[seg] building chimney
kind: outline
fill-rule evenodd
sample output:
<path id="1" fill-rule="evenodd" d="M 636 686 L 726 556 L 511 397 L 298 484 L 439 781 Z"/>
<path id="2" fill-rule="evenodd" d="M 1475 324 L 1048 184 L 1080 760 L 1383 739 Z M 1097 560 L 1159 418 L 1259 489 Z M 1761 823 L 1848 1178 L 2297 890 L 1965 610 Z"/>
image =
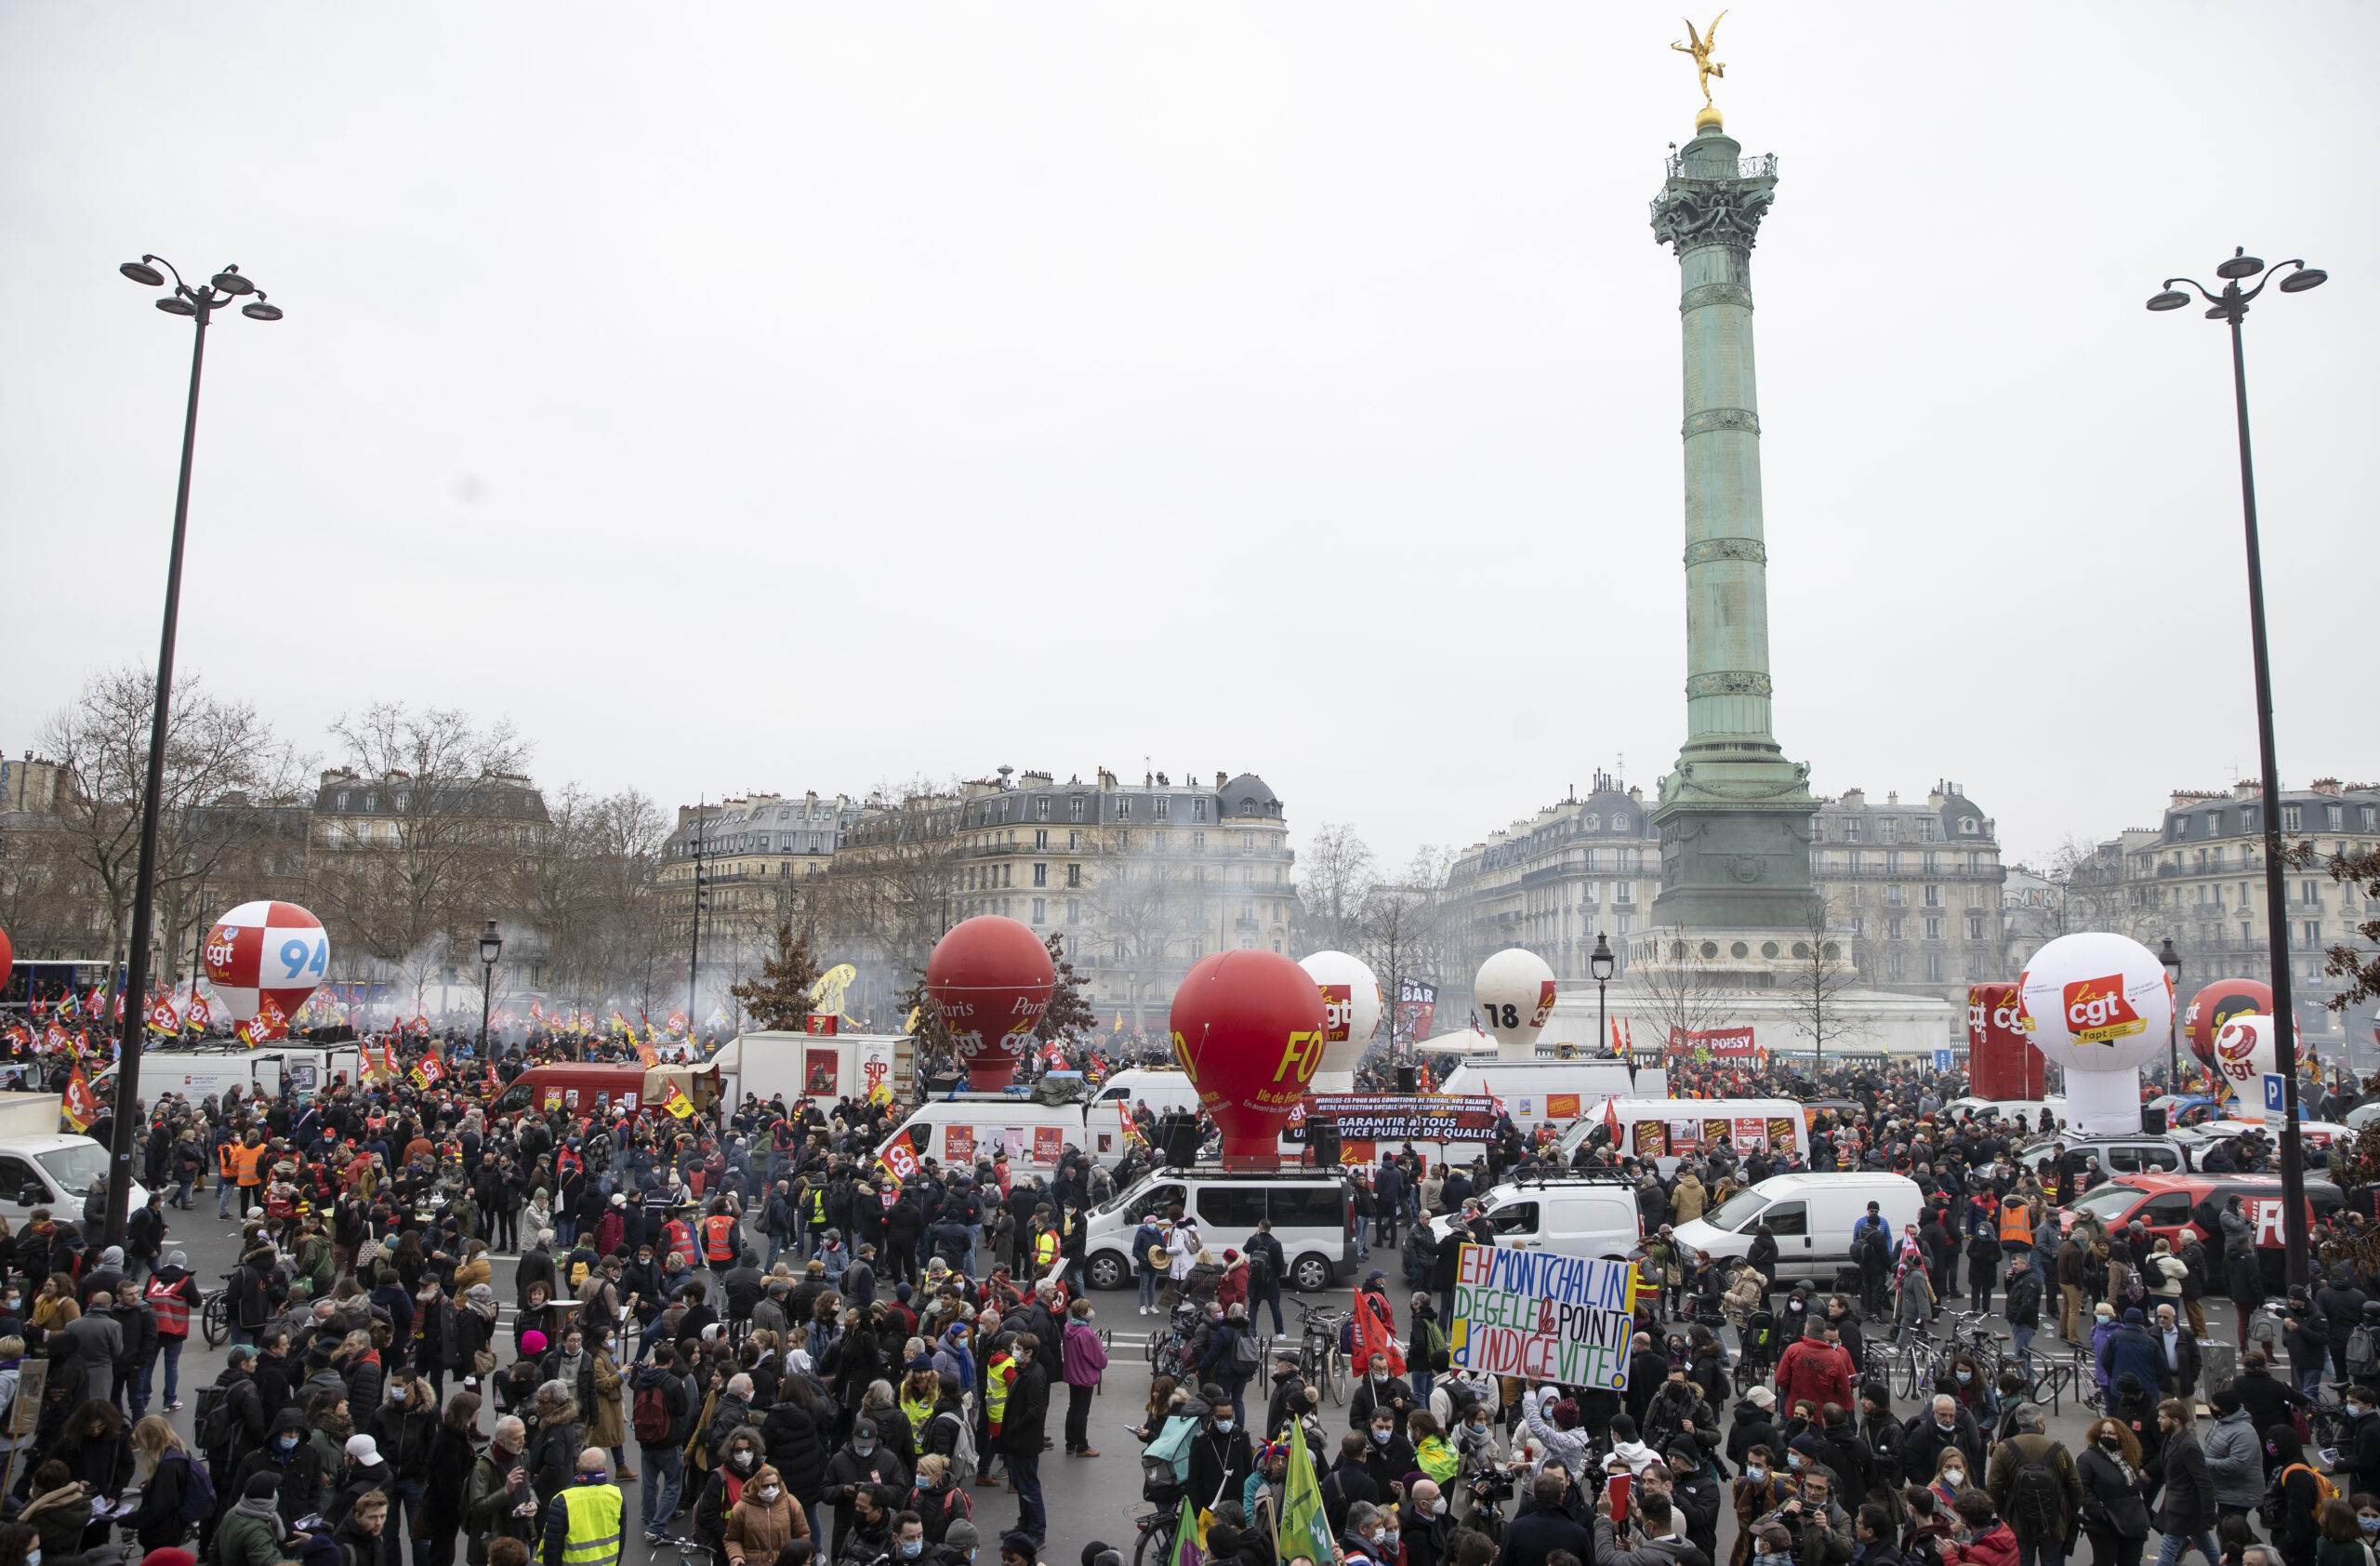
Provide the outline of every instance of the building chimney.
<path id="1" fill-rule="evenodd" d="M 1228 780 L 1225 773 L 1219 770 L 1215 775 L 1215 788 L 1220 790 L 1225 786 Z"/>
<path id="2" fill-rule="evenodd" d="M 2338 795 L 2342 790 L 2341 780 L 2335 777 L 2316 778 L 2310 785 L 2313 791 L 2334 796 Z"/>

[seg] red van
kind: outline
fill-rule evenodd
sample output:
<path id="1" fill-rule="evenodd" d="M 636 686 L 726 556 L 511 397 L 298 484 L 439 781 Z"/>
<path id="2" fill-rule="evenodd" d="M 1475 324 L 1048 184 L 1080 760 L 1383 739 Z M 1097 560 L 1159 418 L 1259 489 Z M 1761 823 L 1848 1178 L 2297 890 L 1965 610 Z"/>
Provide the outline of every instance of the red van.
<path id="1" fill-rule="evenodd" d="M 562 1063 L 529 1067 L 490 1105 L 490 1115 L 503 1116 L 533 1108 L 542 1113 L 557 1110 L 575 1116 L 608 1115 L 615 1107 L 649 1119 L 673 1119 L 662 1104 L 666 1083 L 673 1082 L 691 1102 L 697 1116 L 707 1123 L 721 1094 L 720 1072 L 707 1065 L 668 1064 L 649 1068 L 640 1064 Z"/>
<path id="2" fill-rule="evenodd" d="M 2240 1196 L 2252 1227 L 2267 1286 L 2279 1292 L 2284 1281 L 2281 1186 L 2279 1175 L 2197 1174 L 2130 1174 L 2101 1184 L 2059 1212 L 2060 1223 L 2069 1229 L 2080 1213 L 2096 1214 L 2112 1232 L 2138 1220 L 2150 1236 L 2167 1239 L 2177 1254 L 2188 1238 L 2203 1243 L 2209 1259 L 2208 1294 L 2224 1294 L 2224 1262 L 2220 1219 L 2230 1197 Z M 2328 1180 L 2307 1178 L 2305 1183 L 2309 1226 L 2334 1214 L 2344 1203 L 2343 1192 Z"/>

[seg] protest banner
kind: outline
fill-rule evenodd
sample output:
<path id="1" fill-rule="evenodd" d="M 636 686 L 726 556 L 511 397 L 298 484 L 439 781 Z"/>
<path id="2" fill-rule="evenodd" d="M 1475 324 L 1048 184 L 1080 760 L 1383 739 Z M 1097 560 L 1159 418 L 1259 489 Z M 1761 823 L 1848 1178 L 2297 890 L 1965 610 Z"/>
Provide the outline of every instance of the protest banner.
<path id="1" fill-rule="evenodd" d="M 1448 1349 L 1454 1366 L 1468 1371 L 1623 1390 L 1628 1384 L 1636 1268 L 1625 1261 L 1591 1260 L 1539 1251 L 1463 1244 L 1458 1262 Z"/>
<path id="2" fill-rule="evenodd" d="M 1284 1133 L 1291 1142 L 1302 1141 L 1306 1118 L 1326 1117 L 1335 1121 L 1342 1141 L 1484 1141 L 1493 1131 L 1499 1116 L 1495 1101 L 1485 1095 L 1308 1095 L 1292 1112 Z"/>

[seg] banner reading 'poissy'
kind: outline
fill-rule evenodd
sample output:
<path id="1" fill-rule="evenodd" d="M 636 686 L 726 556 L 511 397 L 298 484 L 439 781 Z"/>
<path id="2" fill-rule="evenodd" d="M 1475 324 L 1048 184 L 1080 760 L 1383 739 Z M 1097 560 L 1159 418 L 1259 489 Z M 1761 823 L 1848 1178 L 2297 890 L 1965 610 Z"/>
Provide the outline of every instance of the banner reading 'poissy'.
<path id="1" fill-rule="evenodd" d="M 1634 1267 L 1627 1262 L 1570 1257 L 1537 1251 L 1465 1244 L 1461 1249 L 1449 1333 L 1451 1360 L 1459 1369 L 1624 1390 L 1628 1384 Z"/>

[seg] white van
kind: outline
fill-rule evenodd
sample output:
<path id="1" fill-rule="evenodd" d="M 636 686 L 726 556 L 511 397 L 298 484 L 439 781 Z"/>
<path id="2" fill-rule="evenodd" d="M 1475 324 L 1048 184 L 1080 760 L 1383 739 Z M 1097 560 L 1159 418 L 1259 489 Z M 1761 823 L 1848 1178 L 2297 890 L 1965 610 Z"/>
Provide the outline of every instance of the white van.
<path id="1" fill-rule="evenodd" d="M 1482 1210 L 1501 1246 L 1544 1249 L 1561 1254 L 1591 1259 L 1625 1259 L 1643 1240 L 1643 1223 L 1631 1184 L 1616 1171 L 1557 1174 L 1494 1186 L 1482 1198 Z M 1450 1214 L 1432 1221 L 1432 1236 L 1443 1244 L 1452 1237 L 1457 1216 Z"/>
<path id="2" fill-rule="evenodd" d="M 1134 1068 L 1119 1071 L 1104 1080 L 1094 1099 L 1096 1106 L 1119 1107 L 1128 1113 L 1144 1102 L 1160 1118 L 1171 1110 L 1201 1113 L 1200 1096 L 1184 1072 Z"/>
<path id="3" fill-rule="evenodd" d="M 1739 1159 L 1757 1146 L 1786 1151 L 1806 1161 L 1808 1149 L 1806 1108 L 1792 1099 L 1768 1098 L 1682 1100 L 1641 1097 L 1612 1100 L 1608 1117 L 1620 1122 L 1620 1153 L 1655 1161 L 1664 1175 L 1672 1175 L 1686 1151 L 1709 1149 L 1724 1134 Z M 1566 1163 L 1606 1120 L 1603 1105 L 1571 1123 L 1554 1146 L 1560 1160 Z M 1641 1132 L 1639 1122 L 1653 1122 Z"/>
<path id="4" fill-rule="evenodd" d="M 34 1208 L 46 1208 L 60 1223 L 79 1223 L 91 1183 L 107 1172 L 110 1151 L 89 1136 L 60 1131 L 62 1099 L 56 1094 L 0 1094 L 0 1213 L 14 1229 L 28 1220 Z M 136 1182 L 131 1187 L 128 1211 L 146 1205 L 148 1191 Z"/>
<path id="5" fill-rule="evenodd" d="M 1515 1126 L 1527 1137 L 1541 1124 L 1560 1128 L 1578 1119 L 1598 1114 L 1604 1099 L 1663 1099 L 1669 1091 L 1664 1068 L 1633 1069 L 1617 1058 L 1606 1059 L 1507 1061 L 1489 1059 L 1467 1060 L 1450 1073 L 1439 1091 L 1449 1095 L 1490 1095 L 1500 1100 Z"/>
<path id="6" fill-rule="evenodd" d="M 1831 1285 L 1838 1269 L 1850 1266 L 1851 1230 L 1874 1201 L 1896 1244 L 1904 1226 L 1918 1223 L 1924 1197 L 1915 1182 L 1904 1176 L 1878 1172 L 1834 1174 L 1792 1174 L 1775 1176 L 1739 1192 L 1704 1216 L 1674 1227 L 1673 1238 L 1689 1251 L 1706 1251 L 1715 1261 L 1747 1254 L 1761 1225 L 1768 1226 L 1778 1245 L 1778 1280 L 1782 1285 L 1806 1280 Z"/>
<path id="7" fill-rule="evenodd" d="M 879 1156 L 895 1142 L 906 1137 L 919 1159 L 932 1158 L 944 1165 L 972 1170 L 978 1158 L 989 1159 L 1005 1148 L 1012 1172 L 1053 1172 L 1062 1148 L 1071 1145 L 1100 1165 L 1112 1166 L 1120 1161 L 1129 1146 L 1117 1105 L 1080 1102 L 1059 1105 L 1041 1104 L 1021 1095 L 961 1093 L 919 1105 L 879 1148 Z"/>
<path id="8" fill-rule="evenodd" d="M 2066 1100 L 2059 1096 L 2032 1101 L 2017 1100 L 1996 1100 L 1969 1096 L 1951 1101 L 1944 1106 L 1943 1114 L 1953 1121 L 1971 1113 L 1978 1121 L 1995 1118 L 2011 1126 L 2017 1116 L 2022 1115 L 2029 1132 L 2040 1131 L 2043 1113 L 2047 1111 L 2062 1132 L 2069 1124 Z"/>
<path id="9" fill-rule="evenodd" d="M 1130 1251 L 1140 1223 L 1152 1214 L 1161 1217 L 1177 1203 L 1197 1223 L 1206 1247 L 1220 1262 L 1223 1249 L 1242 1249 L 1260 1219 L 1269 1219 L 1288 1263 L 1287 1285 L 1299 1291 L 1323 1291 L 1355 1269 L 1358 1257 L 1352 1191 L 1346 1179 L 1333 1171 L 1286 1169 L 1276 1172 L 1235 1172 L 1205 1166 L 1151 1172 L 1089 1214 L 1086 1240 L 1086 1278 L 1093 1289 L 1129 1288 L 1138 1273 Z"/>

